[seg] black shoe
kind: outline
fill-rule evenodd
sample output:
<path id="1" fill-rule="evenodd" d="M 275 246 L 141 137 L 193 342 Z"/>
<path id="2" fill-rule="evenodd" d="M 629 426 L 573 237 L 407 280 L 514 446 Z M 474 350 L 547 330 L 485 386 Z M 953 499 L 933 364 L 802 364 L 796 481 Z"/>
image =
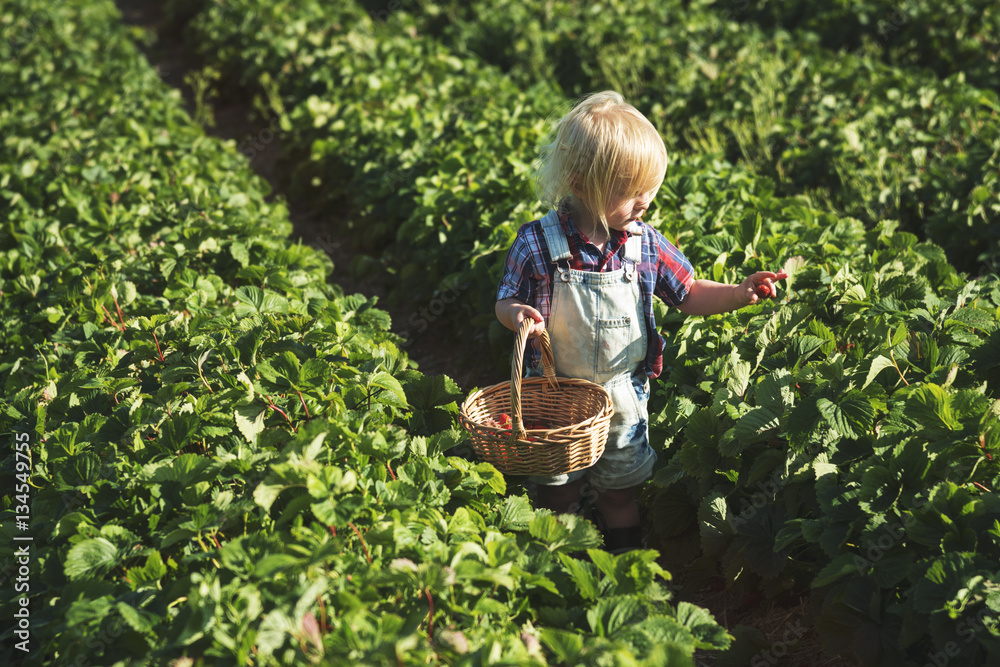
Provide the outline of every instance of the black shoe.
<path id="1" fill-rule="evenodd" d="M 604 537 L 604 550 L 612 554 L 619 555 L 633 550 L 646 548 L 642 533 L 641 525 L 628 527 L 608 528 L 601 513 L 594 507 L 592 513 L 592 519 Z"/>

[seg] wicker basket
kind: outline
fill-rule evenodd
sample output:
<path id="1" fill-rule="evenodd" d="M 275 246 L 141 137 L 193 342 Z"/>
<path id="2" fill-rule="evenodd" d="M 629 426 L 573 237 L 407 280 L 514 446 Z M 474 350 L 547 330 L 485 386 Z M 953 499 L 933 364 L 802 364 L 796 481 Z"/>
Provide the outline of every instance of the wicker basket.
<path id="1" fill-rule="evenodd" d="M 507 474 L 551 476 L 590 467 L 599 459 L 605 448 L 613 407 L 607 391 L 599 385 L 582 379 L 556 378 L 550 341 L 546 331 L 541 336 L 544 377 L 521 378 L 523 354 L 531 321 L 525 320 L 517 333 L 511 369 L 511 381 L 493 385 L 470 394 L 461 406 L 460 423 L 470 434 L 474 448 L 479 457 Z M 490 418 L 497 420 L 505 413 L 511 416 L 513 426 L 509 430 L 486 425 L 485 421 Z M 525 429 L 524 421 L 552 425 L 544 429 Z"/>

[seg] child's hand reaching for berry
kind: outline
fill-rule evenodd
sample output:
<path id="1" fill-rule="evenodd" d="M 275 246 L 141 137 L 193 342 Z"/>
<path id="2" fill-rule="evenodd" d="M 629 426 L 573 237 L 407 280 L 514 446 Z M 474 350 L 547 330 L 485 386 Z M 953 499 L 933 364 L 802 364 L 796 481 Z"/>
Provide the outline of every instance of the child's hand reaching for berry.
<path id="1" fill-rule="evenodd" d="M 686 298 L 676 307 L 687 315 L 710 315 L 728 312 L 750 305 L 759 303 L 765 298 L 777 297 L 777 289 L 774 281 L 788 278 L 788 274 L 783 271 L 777 273 L 765 271 L 752 274 L 740 284 L 720 283 L 709 280 L 699 279 L 693 282 Z"/>
<path id="2" fill-rule="evenodd" d="M 765 298 L 773 298 L 777 296 L 777 288 L 774 281 L 778 280 L 782 280 L 788 277 L 784 270 L 778 273 L 763 271 L 750 275 L 740 286 L 740 292 L 743 296 L 747 304 L 755 304 Z"/>

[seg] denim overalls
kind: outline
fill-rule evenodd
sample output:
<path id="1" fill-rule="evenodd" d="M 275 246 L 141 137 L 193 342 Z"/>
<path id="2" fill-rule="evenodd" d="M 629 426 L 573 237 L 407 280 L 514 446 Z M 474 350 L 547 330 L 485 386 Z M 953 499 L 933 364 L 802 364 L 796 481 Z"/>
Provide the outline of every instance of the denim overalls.
<path id="1" fill-rule="evenodd" d="M 614 409 L 605 451 L 597 463 L 588 469 L 551 477 L 533 477 L 536 483 L 552 485 L 564 484 L 586 476 L 595 487 L 610 489 L 622 489 L 635 486 L 649 477 L 657 455 L 648 444 L 647 425 L 647 404 L 650 384 L 643 368 L 647 351 L 647 334 L 637 270 L 641 257 L 641 235 L 630 235 L 625 245 L 623 266 L 615 271 L 599 273 L 569 269 L 566 262 L 571 256 L 565 233 L 555 211 L 550 211 L 541 221 L 550 259 L 556 266 L 552 284 L 552 299 L 549 320 L 546 325 L 551 341 L 557 376 L 585 379 L 602 385 L 610 395 Z"/>

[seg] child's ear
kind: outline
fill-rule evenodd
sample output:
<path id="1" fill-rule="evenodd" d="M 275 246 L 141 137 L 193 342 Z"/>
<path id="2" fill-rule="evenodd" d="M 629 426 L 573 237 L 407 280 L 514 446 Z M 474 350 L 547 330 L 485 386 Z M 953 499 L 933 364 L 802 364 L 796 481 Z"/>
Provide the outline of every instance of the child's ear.
<path id="1" fill-rule="evenodd" d="M 580 184 L 580 179 L 579 175 L 575 174 L 571 177 L 570 182 L 571 190 L 577 199 L 584 199 L 584 192 Z"/>

